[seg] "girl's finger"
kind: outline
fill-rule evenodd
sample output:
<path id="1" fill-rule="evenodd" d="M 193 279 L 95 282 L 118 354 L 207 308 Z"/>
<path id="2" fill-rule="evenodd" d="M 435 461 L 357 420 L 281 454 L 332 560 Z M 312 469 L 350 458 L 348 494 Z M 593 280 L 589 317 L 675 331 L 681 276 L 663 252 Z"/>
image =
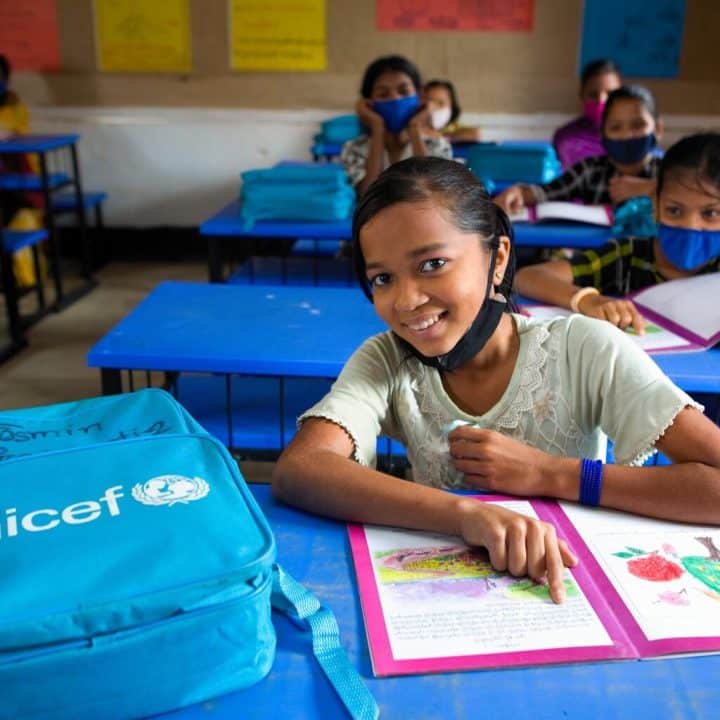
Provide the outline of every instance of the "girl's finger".
<path id="1" fill-rule="evenodd" d="M 546 572 L 546 564 L 544 534 L 542 527 L 538 523 L 533 523 L 528 526 L 526 542 L 527 550 L 527 573 L 529 577 L 536 581 L 540 581 L 544 579 Z"/>
<path id="2" fill-rule="evenodd" d="M 550 593 L 552 600 L 558 604 L 563 602 L 566 598 L 566 592 L 564 583 L 565 567 L 563 562 L 563 558 L 557 538 L 552 528 L 545 533 L 545 552 L 547 571 L 547 580 Z"/>
<path id="3" fill-rule="evenodd" d="M 513 521 L 507 534 L 507 555 L 508 569 L 511 574 L 515 576 L 523 576 L 527 574 L 527 530 L 525 521 Z"/>

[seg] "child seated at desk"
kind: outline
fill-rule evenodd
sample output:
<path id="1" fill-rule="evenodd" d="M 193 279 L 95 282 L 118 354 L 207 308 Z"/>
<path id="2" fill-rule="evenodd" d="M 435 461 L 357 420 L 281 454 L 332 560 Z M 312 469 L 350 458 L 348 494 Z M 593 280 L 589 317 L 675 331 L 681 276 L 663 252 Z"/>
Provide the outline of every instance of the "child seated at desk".
<path id="1" fill-rule="evenodd" d="M 376 60 L 367 67 L 362 82 L 361 97 L 356 104 L 356 111 L 362 125 L 367 129 L 367 133 L 346 143 L 342 148 L 341 161 L 353 185 L 361 196 L 382 171 L 391 164 L 405 158 L 430 155 L 451 158 L 452 152 L 449 142 L 443 137 L 430 132 L 430 108 L 421 105 L 419 95 L 422 87 L 419 70 L 403 56 L 386 56 Z"/>
<path id="2" fill-rule="evenodd" d="M 600 156 L 606 154 L 603 146 L 601 128 L 604 109 L 609 93 L 621 86 L 622 81 L 619 69 L 612 60 L 604 59 L 588 62 L 582 70 L 579 95 L 583 109 L 583 114 L 556 130 L 553 139 L 553 145 L 563 168 L 566 169 L 587 157 Z"/>
<path id="3" fill-rule="evenodd" d="M 564 568 L 578 561 L 550 524 L 442 490 L 456 488 L 483 489 L 522 496 L 548 496 L 681 521 L 720 525 L 720 429 L 701 413 L 702 407 L 674 385 L 632 340 L 609 324 L 577 315 L 543 322 L 512 313 L 508 301 L 513 279 L 513 229 L 505 212 L 492 202 L 481 182 L 462 164 L 438 158 L 412 158 L 388 167 L 360 200 L 352 222 L 355 269 L 362 288 L 391 330 L 368 339 L 351 357 L 328 395 L 299 418 L 300 430 L 273 468 L 273 491 L 277 497 L 312 512 L 352 521 L 412 528 L 460 536 L 468 545 L 487 547 L 493 567 L 538 579 L 547 578 L 554 601 L 562 602 Z M 377 435 L 390 436 L 406 445 L 414 483 L 373 470 Z M 677 464 L 663 467 L 637 467 L 658 448 Z M 604 465 L 606 434 L 612 438 L 618 465 Z"/>
<path id="4" fill-rule="evenodd" d="M 654 152 L 658 138 L 662 136 L 663 126 L 657 112 L 654 98 L 648 90 L 640 86 L 627 85 L 610 92 L 603 114 L 602 127 L 603 143 L 608 155 L 587 158 L 575 164 L 554 181 L 543 185 L 516 184 L 499 194 L 495 201 L 510 215 L 526 207 L 545 201 L 576 200 L 586 204 L 608 204 L 617 205 L 633 197 L 654 195 L 659 159 Z"/>
<path id="5" fill-rule="evenodd" d="M 659 221 L 657 237 L 614 240 L 599 249 L 575 253 L 570 260 L 558 260 L 523 268 L 518 273 L 515 285 L 521 294 L 534 299 L 565 307 L 589 316 L 606 320 L 621 328 L 632 326 L 638 333 L 643 331 L 644 321 L 631 301 L 620 298 L 632 291 L 668 280 L 689 277 L 693 275 L 720 271 L 720 133 L 701 133 L 681 139 L 668 150 L 661 162 L 657 184 L 656 214 Z M 720 299 L 720 280 L 717 294 Z"/>
<path id="6" fill-rule="evenodd" d="M 459 125 L 461 110 L 455 89 L 451 82 L 444 80 L 433 80 L 425 84 L 423 91 L 424 102 L 429 109 L 430 124 L 433 130 L 448 139 L 451 143 L 462 142 L 477 142 L 481 140 L 481 133 L 480 128 Z"/>

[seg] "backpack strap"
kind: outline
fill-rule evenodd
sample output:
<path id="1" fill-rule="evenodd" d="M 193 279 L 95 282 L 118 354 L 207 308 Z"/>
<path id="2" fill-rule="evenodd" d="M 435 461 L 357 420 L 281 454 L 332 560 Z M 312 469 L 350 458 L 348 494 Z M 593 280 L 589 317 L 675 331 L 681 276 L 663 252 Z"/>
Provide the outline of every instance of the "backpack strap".
<path id="1" fill-rule="evenodd" d="M 325 674 L 354 720 L 376 720 L 379 716 L 379 709 L 373 697 L 362 681 L 359 674 L 350 663 L 345 652 L 340 645 L 339 630 L 335 616 L 329 609 L 323 607 L 317 597 L 290 576 L 279 564 L 274 564 L 273 583 L 271 602 L 273 608 L 294 619 L 307 621 L 312 635 L 313 652 Z"/>

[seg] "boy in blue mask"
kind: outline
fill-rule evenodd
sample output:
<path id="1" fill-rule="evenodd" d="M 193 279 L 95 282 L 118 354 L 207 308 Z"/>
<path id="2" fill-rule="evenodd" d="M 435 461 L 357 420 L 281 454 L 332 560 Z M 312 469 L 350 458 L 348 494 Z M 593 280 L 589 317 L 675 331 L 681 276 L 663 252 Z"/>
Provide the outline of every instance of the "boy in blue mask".
<path id="1" fill-rule="evenodd" d="M 602 116 L 602 143 L 608 155 L 586 158 L 574 164 L 555 180 L 543 185 L 514 185 L 496 197 L 496 202 L 511 215 L 524 207 L 547 201 L 567 201 L 578 200 L 585 204 L 611 204 L 615 206 L 633 197 L 654 195 L 659 159 L 656 153 L 657 140 L 662 136 L 663 126 L 658 114 L 653 96 L 647 89 L 636 85 L 629 85 L 618 88 L 609 94 Z"/>
<path id="2" fill-rule="evenodd" d="M 379 58 L 368 66 L 364 75 L 361 88 L 361 97 L 356 104 L 356 111 L 361 123 L 366 129 L 366 133 L 346 143 L 341 154 L 341 161 L 360 197 L 386 167 L 400 160 L 415 156 L 434 156 L 452 158 L 452 151 L 449 142 L 444 138 L 430 131 L 429 108 L 421 106 L 419 96 L 422 86 L 419 72 L 415 65 L 402 56 L 393 55 Z"/>
<path id="3" fill-rule="evenodd" d="M 668 150 L 661 162 L 657 185 L 657 216 L 659 223 L 657 237 L 615 240 L 596 250 L 576 253 L 570 260 L 554 261 L 524 268 L 517 273 L 516 286 L 520 293 L 532 298 L 569 308 L 586 315 L 607 320 L 621 328 L 630 326 L 641 333 L 645 323 L 631 301 L 617 298 L 635 290 L 665 281 L 720 271 L 720 133 L 701 133 L 681 139 Z"/>

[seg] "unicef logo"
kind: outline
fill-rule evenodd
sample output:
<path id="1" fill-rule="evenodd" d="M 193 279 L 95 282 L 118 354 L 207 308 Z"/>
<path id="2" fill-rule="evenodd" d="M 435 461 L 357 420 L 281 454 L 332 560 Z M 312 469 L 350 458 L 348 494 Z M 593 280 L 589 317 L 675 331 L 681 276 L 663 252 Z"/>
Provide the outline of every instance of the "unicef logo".
<path id="1" fill-rule="evenodd" d="M 201 499 L 208 495 L 210 488 L 206 481 L 198 477 L 191 478 L 180 475 L 165 475 L 152 478 L 143 483 L 136 484 L 132 489 L 132 496 L 137 502 L 147 505 L 154 506 L 167 505 L 171 506 L 177 503 L 187 504 L 188 502 Z"/>

